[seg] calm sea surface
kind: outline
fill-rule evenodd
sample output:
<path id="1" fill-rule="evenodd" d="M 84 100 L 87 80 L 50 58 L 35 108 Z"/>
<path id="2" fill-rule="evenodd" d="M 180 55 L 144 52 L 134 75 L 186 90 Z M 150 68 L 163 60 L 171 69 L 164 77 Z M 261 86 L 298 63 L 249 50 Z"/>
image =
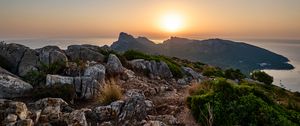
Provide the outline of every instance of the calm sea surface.
<path id="1" fill-rule="evenodd" d="M 295 70 L 264 70 L 268 73 L 274 77 L 274 84 L 280 86 L 282 83 L 286 89 L 294 91 L 300 91 L 300 40 L 238 40 L 244 42 L 264 48 L 269 50 L 278 54 L 280 54 L 290 59 L 290 63 L 295 66 Z M 117 40 L 117 38 L 87 38 L 65 39 L 1 39 L 0 37 L 0 41 L 4 40 L 7 43 L 17 43 L 25 45 L 32 48 L 40 48 L 47 45 L 56 45 L 63 49 L 66 49 L 68 45 L 79 44 L 89 44 L 102 46 L 103 45 L 109 45 L 113 42 Z"/>

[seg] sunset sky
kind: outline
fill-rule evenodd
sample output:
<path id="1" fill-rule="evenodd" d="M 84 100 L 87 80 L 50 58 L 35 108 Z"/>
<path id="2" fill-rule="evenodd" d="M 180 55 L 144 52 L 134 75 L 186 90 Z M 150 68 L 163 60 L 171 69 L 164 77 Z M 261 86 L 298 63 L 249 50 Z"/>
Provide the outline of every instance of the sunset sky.
<path id="1" fill-rule="evenodd" d="M 213 37 L 228 38 L 281 38 L 300 39 L 300 0 L 0 0 L 0 37 L 117 37 L 119 32 L 123 31 L 131 34 L 138 35 L 147 36 L 151 38 L 164 38 L 170 36 L 177 36 L 197 38 L 209 38 Z"/>

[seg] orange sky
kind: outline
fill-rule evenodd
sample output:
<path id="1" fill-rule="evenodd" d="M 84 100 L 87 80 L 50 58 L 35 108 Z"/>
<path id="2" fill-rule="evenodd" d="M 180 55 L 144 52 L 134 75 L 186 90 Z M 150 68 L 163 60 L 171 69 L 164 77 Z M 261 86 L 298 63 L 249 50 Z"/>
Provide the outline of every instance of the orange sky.
<path id="1" fill-rule="evenodd" d="M 122 31 L 137 35 L 147 36 L 151 38 L 166 38 L 170 36 L 177 36 L 197 38 L 209 38 L 213 37 L 226 38 L 283 38 L 300 39 L 300 0 L 205 0 L 163 0 L 128 0 L 35 0 L 0 0 L 0 37 L 117 37 L 118 33 Z M 167 32 L 163 27 L 161 23 L 162 18 L 171 13 L 180 15 L 182 22 L 182 27 L 176 32 Z"/>

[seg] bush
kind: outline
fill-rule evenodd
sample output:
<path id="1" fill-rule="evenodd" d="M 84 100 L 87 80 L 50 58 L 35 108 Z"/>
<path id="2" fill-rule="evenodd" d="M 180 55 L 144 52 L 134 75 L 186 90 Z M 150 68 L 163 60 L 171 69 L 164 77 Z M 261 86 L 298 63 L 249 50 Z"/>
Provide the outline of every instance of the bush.
<path id="1" fill-rule="evenodd" d="M 138 59 L 153 60 L 157 62 L 161 61 L 165 62 L 168 66 L 174 77 L 178 78 L 182 78 L 183 77 L 183 73 L 182 73 L 180 65 L 176 63 L 176 62 L 169 58 L 161 55 L 148 55 L 141 52 L 136 51 L 132 50 L 128 50 L 130 51 L 127 51 L 122 55 L 128 60 Z"/>
<path id="2" fill-rule="evenodd" d="M 228 69 L 226 70 L 225 71 L 225 78 L 232 79 L 233 80 L 237 80 L 235 79 L 239 80 L 244 79 L 246 76 L 242 73 L 241 72 L 239 69 Z"/>
<path id="3" fill-rule="evenodd" d="M 253 71 L 250 75 L 252 79 L 262 82 L 266 84 L 271 85 L 273 82 L 273 77 L 267 74 L 266 72 L 262 71 Z"/>
<path id="4" fill-rule="evenodd" d="M 262 91 L 254 86 L 254 87 L 246 85 L 239 85 L 235 83 L 232 83 L 223 78 L 219 78 L 212 81 L 208 81 L 205 85 L 209 84 L 212 86 L 198 87 L 198 93 L 194 93 L 194 94 L 187 98 L 188 105 L 191 110 L 193 115 L 197 121 L 202 125 L 266 125 L 296 125 L 300 123 L 300 113 L 293 110 L 289 110 L 284 107 L 277 104 Z"/>
<path id="5" fill-rule="evenodd" d="M 99 102 L 102 104 L 106 105 L 110 104 L 110 103 L 121 99 L 122 98 L 122 94 L 121 89 L 118 85 L 114 84 L 114 81 L 108 84 L 105 84 L 103 88 L 101 89 L 101 93 L 99 98 Z"/>
<path id="6" fill-rule="evenodd" d="M 35 88 L 34 89 L 32 92 L 32 95 L 34 99 L 40 99 L 50 97 L 57 98 L 61 98 L 68 102 L 72 101 L 75 97 L 75 87 L 74 89 L 73 85 L 69 84 L 59 85 L 61 84 L 55 84 L 55 85 L 47 87 L 43 87 Z"/>
<path id="7" fill-rule="evenodd" d="M 38 86 L 43 86 L 44 82 L 45 84 L 47 74 L 56 74 L 63 73 L 63 72 L 66 67 L 65 62 L 55 62 L 55 63 L 47 65 L 48 64 L 40 63 L 40 66 L 38 71 L 36 71 L 34 70 L 27 73 L 23 78 L 25 81 L 31 84 L 35 87 Z"/>
<path id="8" fill-rule="evenodd" d="M 211 66 L 207 66 L 203 68 L 203 74 L 204 76 L 213 77 L 224 77 L 224 75 L 223 71 L 219 68 L 218 68 Z"/>

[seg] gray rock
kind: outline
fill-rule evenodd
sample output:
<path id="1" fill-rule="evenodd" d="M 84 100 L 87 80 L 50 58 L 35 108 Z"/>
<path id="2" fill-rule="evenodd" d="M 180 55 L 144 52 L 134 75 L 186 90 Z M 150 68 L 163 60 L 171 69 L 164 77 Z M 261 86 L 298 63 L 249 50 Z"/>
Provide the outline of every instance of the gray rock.
<path id="1" fill-rule="evenodd" d="M 101 90 L 102 83 L 100 83 L 91 77 L 74 77 L 74 80 L 75 90 L 78 98 L 83 99 L 92 99 L 96 97 L 100 94 L 100 90 Z"/>
<path id="2" fill-rule="evenodd" d="M 103 62 L 105 57 L 102 54 L 95 50 L 95 47 L 91 47 L 82 45 L 72 45 L 67 47 L 69 48 L 66 50 L 66 54 L 69 58 L 72 61 L 79 60 L 90 61 Z"/>
<path id="3" fill-rule="evenodd" d="M 32 71 L 36 71 L 37 69 L 38 58 L 37 53 L 33 50 L 28 49 L 24 52 L 23 57 L 19 63 L 18 71 L 18 75 L 21 76 L 25 76 L 28 72 Z"/>
<path id="4" fill-rule="evenodd" d="M 15 43 L 9 44 L 8 44 L 1 42 L 0 45 L 0 55 L 1 61 L 3 64 L 1 65 L 6 65 L 1 67 L 3 67 L 9 70 L 9 71 L 13 73 L 17 73 L 18 72 L 18 68 L 20 61 L 21 61 L 26 50 L 30 49 L 29 48 L 19 44 L 13 44 Z"/>
<path id="5" fill-rule="evenodd" d="M 91 77 L 101 83 L 104 83 L 105 79 L 105 66 L 104 66 L 100 64 L 96 64 L 96 65 L 91 66 L 86 69 L 84 73 L 84 76 Z"/>
<path id="6" fill-rule="evenodd" d="M 88 126 L 87 120 L 85 114 L 86 111 L 91 111 L 90 109 L 86 109 L 85 108 L 78 110 L 74 110 L 73 112 L 69 113 L 64 116 L 64 121 L 70 126 Z"/>
<path id="7" fill-rule="evenodd" d="M 46 86 L 51 86 L 56 84 L 61 85 L 68 84 L 72 85 L 74 83 L 74 79 L 73 77 L 69 77 L 57 75 L 52 75 L 48 74 L 46 78 Z"/>
<path id="8" fill-rule="evenodd" d="M 193 79 L 203 79 L 204 78 L 203 75 L 193 70 L 192 68 L 188 67 L 182 67 L 183 71 L 187 74 L 191 76 L 192 76 Z"/>
<path id="9" fill-rule="evenodd" d="M 26 92 L 30 91 L 33 87 L 29 84 L 25 82 L 18 78 L 11 76 L 10 74 L 0 73 L 0 98 L 11 98 L 22 97 L 24 96 Z"/>
<path id="10" fill-rule="evenodd" d="M 127 99 L 126 99 L 118 120 L 121 123 L 125 123 L 125 122 L 130 124 L 133 123 L 139 122 L 145 119 L 147 115 L 146 108 L 145 98 L 144 94 L 139 93 L 139 91 L 137 90 L 129 90 L 126 94 Z"/>
<path id="11" fill-rule="evenodd" d="M 50 56 L 49 63 L 52 64 L 57 62 L 62 63 L 67 63 L 68 61 L 67 57 L 63 52 L 57 51 L 53 51 L 49 53 L 49 58 Z"/>
<path id="12" fill-rule="evenodd" d="M 116 55 L 112 54 L 110 54 L 108 59 L 107 63 L 106 67 L 107 65 L 107 73 L 111 75 L 115 75 L 122 74 L 124 71 L 124 69 L 120 61 Z"/>
<path id="13" fill-rule="evenodd" d="M 94 98 L 100 94 L 100 90 L 103 83 L 98 82 L 98 81 L 93 78 L 88 76 L 76 77 L 71 77 L 56 75 L 47 75 L 46 80 L 46 84 L 47 86 L 60 85 L 64 85 L 66 84 L 74 86 L 75 91 L 77 96 L 77 98 L 84 99 L 90 99 Z M 101 81 L 104 82 L 104 79 Z M 105 76 L 104 74 L 103 76 Z"/>
<path id="14" fill-rule="evenodd" d="M 158 62 L 154 61 L 149 61 L 141 59 L 136 59 L 129 62 L 134 70 L 144 72 L 149 72 L 150 77 L 153 76 L 157 76 L 163 78 L 171 78 L 173 77 L 172 73 L 169 68 L 167 64 L 166 63 L 162 61 Z"/>
<path id="15" fill-rule="evenodd" d="M 38 49 L 35 50 L 38 52 L 39 56 L 39 61 L 45 64 L 49 64 L 54 62 L 51 62 L 51 58 L 52 59 L 54 55 L 51 56 L 50 54 L 51 52 L 55 52 L 55 51 L 63 53 L 63 51 L 57 46 L 45 46 L 45 47 Z M 59 55 L 58 57 L 60 57 Z"/>

